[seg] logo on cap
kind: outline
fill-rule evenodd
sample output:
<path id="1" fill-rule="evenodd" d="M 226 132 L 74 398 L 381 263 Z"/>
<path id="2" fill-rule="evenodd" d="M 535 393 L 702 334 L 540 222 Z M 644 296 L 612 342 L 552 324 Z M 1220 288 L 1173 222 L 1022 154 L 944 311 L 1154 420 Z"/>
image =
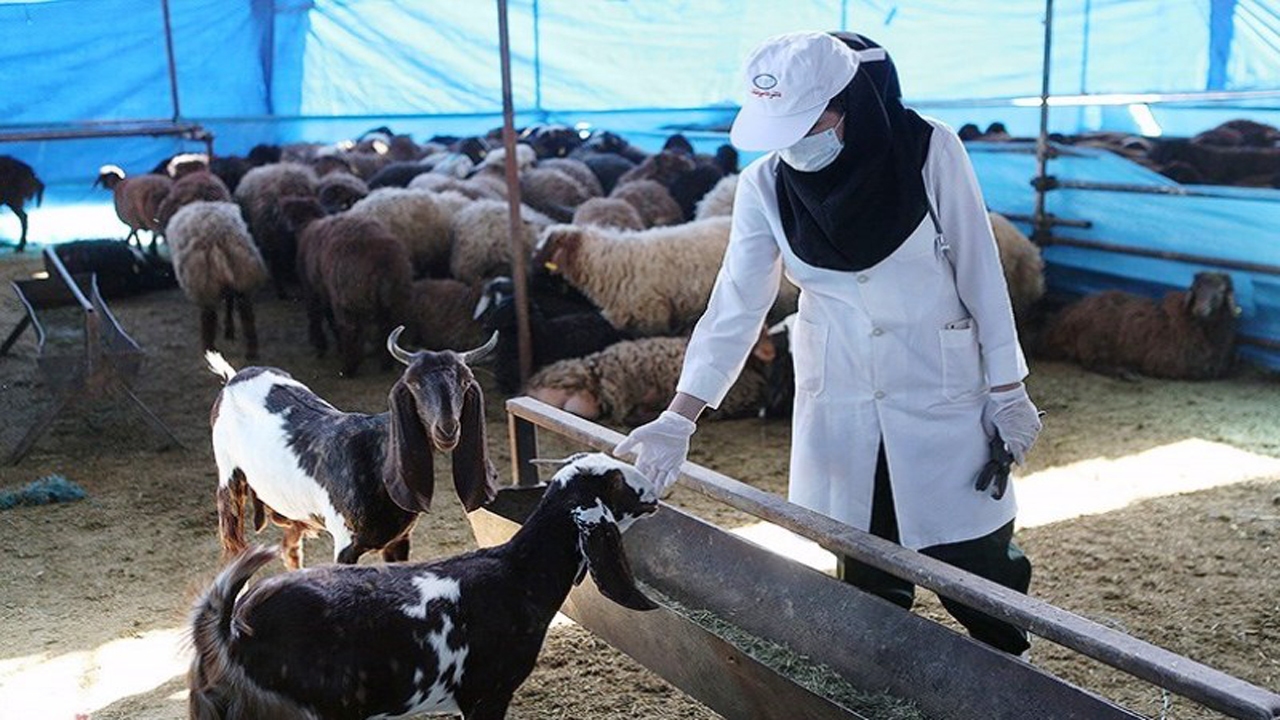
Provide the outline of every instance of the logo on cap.
<path id="1" fill-rule="evenodd" d="M 752 80 L 752 84 L 757 88 L 764 90 L 769 90 L 775 87 L 778 82 L 776 77 L 770 74 L 758 74 Z"/>

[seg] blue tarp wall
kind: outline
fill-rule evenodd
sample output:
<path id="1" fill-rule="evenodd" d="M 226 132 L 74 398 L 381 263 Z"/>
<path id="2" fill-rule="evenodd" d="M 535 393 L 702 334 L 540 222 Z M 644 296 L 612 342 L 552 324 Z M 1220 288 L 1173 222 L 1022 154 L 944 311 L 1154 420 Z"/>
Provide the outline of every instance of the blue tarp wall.
<path id="1" fill-rule="evenodd" d="M 0 0 L 0 134 L 81 122 L 180 118 L 212 129 L 218 153 L 242 153 L 258 142 L 339 141 L 383 123 L 422 140 L 435 134 L 476 134 L 500 125 L 501 93 L 496 2 L 476 0 L 168 0 L 177 95 L 171 91 L 162 0 Z M 933 0 L 698 0 L 513 0 L 508 4 L 514 101 L 518 125 L 536 122 L 588 123 L 620 132 L 652 149 L 676 127 L 709 129 L 690 133 L 701 151 L 718 146 L 738 104 L 740 64 L 748 49 L 769 34 L 801 29 L 853 29 L 883 43 L 895 57 L 908 103 L 951 123 L 1003 121 L 1015 135 L 1032 136 L 1038 129 L 1045 33 L 1043 1 Z M 1156 132 L 1136 121 L 1146 107 L 1165 135 L 1187 136 L 1236 116 L 1280 124 L 1280 0 L 1055 0 L 1049 88 L 1054 96 L 1153 93 L 1252 92 L 1256 97 L 1144 105 L 1141 97 L 1113 99 L 1110 105 L 1052 107 L 1049 130 L 1067 133 L 1101 130 Z M 1131 218 L 1101 223 L 1096 232 L 1108 242 L 1195 248 L 1197 254 L 1214 254 L 1228 232 L 1234 238 L 1222 253 L 1280 266 L 1273 228 L 1280 226 L 1280 191 L 1260 191 L 1259 199 L 1188 203 L 1142 196 L 1062 191 L 1051 196 L 1051 209 L 1066 216 Z M 110 162 L 141 173 L 172 153 L 201 146 L 170 137 L 0 143 L 0 152 L 26 160 L 51 187 L 45 207 L 33 213 L 31 237 L 36 243 L 66 239 L 39 217 L 67 209 L 96 225 L 77 225 L 69 212 L 59 227 L 79 238 L 118 234 L 102 191 L 89 188 L 99 166 Z M 1104 281 L 1147 291 L 1185 285 L 1196 267 L 1151 271 L 1150 262 L 1050 247 L 1051 281 L 1082 292 Z M 975 163 L 994 209 L 1027 212 L 1033 200 L 1027 159 L 1006 156 Z M 1252 333 L 1280 339 L 1279 298 L 1245 308 Z M 1259 285 L 1280 296 L 1274 277 L 1242 276 L 1252 303 Z M 0 210 L 0 238 L 16 238 L 18 225 L 9 212 Z M 1091 179 L 1112 180 L 1131 171 L 1109 170 Z M 101 214 L 85 213 L 82 203 L 97 204 Z M 1149 173 L 1144 182 L 1167 182 Z"/>
<path id="2" fill-rule="evenodd" d="M 616 0 L 511 0 L 509 14 L 514 104 L 523 123 L 540 120 L 585 121 L 625 131 L 651 130 L 673 122 L 727 122 L 738 102 L 740 62 L 749 48 L 769 34 L 800 29 L 855 29 L 891 48 L 910 102 L 954 124 L 1003 120 L 1016 134 L 1033 135 L 1039 121 L 1036 107 L 1011 108 L 1003 100 L 1038 96 L 1041 86 L 1045 4 L 1039 0 L 919 0 L 904 4 L 885 0 L 724 0 L 623 2 Z M 501 101 L 496 2 L 450 0 L 169 0 L 180 117 L 212 127 L 219 152 L 241 153 L 257 142 L 342 139 L 382 122 L 423 133 L 471 133 L 498 125 Z M 1273 0 L 1058 0 L 1054 3 L 1051 89 L 1054 95 L 1280 89 L 1280 3 Z M 0 0 L 0 129 L 79 121 L 172 118 L 176 107 L 169 85 L 162 0 Z M 117 139 L 5 146 L 4 152 L 29 159 L 51 183 L 80 180 L 104 162 L 148 167 L 178 144 L 173 140 Z M 1204 115 L 1268 117 L 1274 110 L 1235 103 L 1151 106 L 1167 135 L 1190 135 L 1211 124 Z M 1126 105 L 1054 109 L 1052 131 L 1138 130 Z M 987 107 L 948 108 L 945 101 L 999 98 Z"/>

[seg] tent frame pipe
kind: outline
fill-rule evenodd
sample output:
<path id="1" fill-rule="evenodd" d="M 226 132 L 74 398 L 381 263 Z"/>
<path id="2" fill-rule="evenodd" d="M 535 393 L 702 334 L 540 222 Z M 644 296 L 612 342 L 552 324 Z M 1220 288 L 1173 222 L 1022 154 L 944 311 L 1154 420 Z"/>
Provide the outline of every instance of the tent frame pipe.
<path id="1" fill-rule="evenodd" d="M 172 120 L 176 122 L 181 116 L 177 77 L 176 72 L 176 63 L 173 42 L 170 9 L 168 0 L 161 0 L 164 25 L 168 75 L 173 109 Z"/>
<path id="2" fill-rule="evenodd" d="M 1043 244 L 1044 239 L 1048 237 L 1052 226 L 1047 217 L 1045 210 L 1046 199 L 1043 181 L 1046 175 L 1049 151 L 1048 132 L 1052 27 L 1053 0 L 1046 0 L 1045 8 L 1041 96 L 1039 130 L 1036 143 L 1037 175 L 1032 240 L 1038 244 Z"/>
<path id="3" fill-rule="evenodd" d="M 525 228 L 520 209 L 521 205 L 520 185 L 518 174 L 511 75 L 507 0 L 497 0 L 499 27 L 499 41 L 502 87 L 503 121 L 502 135 L 505 152 L 505 176 L 507 187 L 509 214 L 509 240 L 512 259 L 512 270 L 516 308 L 518 355 L 520 379 L 522 387 L 532 372 L 531 340 L 527 291 L 527 254 L 521 241 Z"/>
<path id="4" fill-rule="evenodd" d="M 1072 238 L 1051 235 L 1046 238 L 1045 246 L 1059 245 L 1106 251 L 1115 253 L 1171 260 L 1182 262 L 1271 275 L 1280 275 L 1280 266 L 1262 263 L 1257 263 L 1170 251 L 1140 248 L 1101 241 Z"/>
<path id="5" fill-rule="evenodd" d="M 1261 195 L 1235 195 L 1203 190 L 1188 190 L 1185 186 L 1112 183 L 1094 181 L 1064 180 L 1053 178 L 1047 180 L 1049 187 L 1045 189 L 1063 189 L 1133 193 L 1194 197 L 1207 197 L 1278 203 L 1280 197 L 1268 197 Z"/>

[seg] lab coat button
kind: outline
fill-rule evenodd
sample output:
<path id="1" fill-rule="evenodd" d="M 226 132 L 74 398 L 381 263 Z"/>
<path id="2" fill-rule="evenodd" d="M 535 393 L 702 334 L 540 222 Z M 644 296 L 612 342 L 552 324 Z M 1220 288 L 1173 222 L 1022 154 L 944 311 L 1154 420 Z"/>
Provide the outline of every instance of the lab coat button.
<path id="1" fill-rule="evenodd" d="M 858 283 L 865 283 L 869 281 L 869 277 L 865 274 L 861 274 L 856 277 Z"/>
<path id="2" fill-rule="evenodd" d="M 878 399 L 882 399 L 885 397 L 885 393 L 882 391 L 876 391 L 874 394 L 875 399 L 880 400 Z"/>
<path id="3" fill-rule="evenodd" d="M 877 327 L 873 329 L 872 334 L 874 336 L 879 336 L 883 334 L 884 332 L 882 328 Z"/>

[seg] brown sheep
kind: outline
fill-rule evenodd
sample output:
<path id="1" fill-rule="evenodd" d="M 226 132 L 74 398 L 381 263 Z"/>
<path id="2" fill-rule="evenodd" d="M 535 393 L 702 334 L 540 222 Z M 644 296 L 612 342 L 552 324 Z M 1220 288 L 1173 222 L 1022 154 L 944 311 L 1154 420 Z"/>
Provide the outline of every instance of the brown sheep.
<path id="1" fill-rule="evenodd" d="M 619 183 L 608 197 L 622 199 L 635 207 L 647 227 L 675 225 L 684 222 L 684 213 L 680 206 L 664 186 L 653 180 L 636 180 L 625 183 Z"/>
<path id="2" fill-rule="evenodd" d="M 163 234 L 174 214 L 182 207 L 195 201 L 218 202 L 232 202 L 232 194 L 225 182 L 207 170 L 196 170 L 187 172 L 174 182 L 170 191 L 159 205 L 155 216 L 158 226 Z"/>
<path id="3" fill-rule="evenodd" d="M 328 348 L 322 322 L 328 318 L 336 338 L 343 376 L 352 377 L 357 373 L 363 357 L 366 337 L 372 329 L 375 339 L 387 337 L 403 315 L 409 298 L 412 279 L 412 267 L 408 250 L 381 222 L 347 213 L 328 217 L 315 197 L 288 197 L 281 201 L 281 212 L 298 238 L 297 269 L 308 316 L 310 339 L 318 354 L 323 355 Z M 383 355 L 383 368 L 390 368 L 392 357 Z"/>
<path id="4" fill-rule="evenodd" d="M 152 234 L 149 250 L 154 256 L 157 252 L 158 237 L 163 231 L 164 225 L 157 220 L 160 207 L 172 190 L 174 183 L 167 175 L 149 174 L 127 177 L 123 169 L 112 164 L 101 167 L 94 185 L 104 187 L 112 192 L 115 210 L 118 217 L 130 230 L 125 241 L 142 246 L 138 233 L 144 229 Z"/>
<path id="5" fill-rule="evenodd" d="M 1198 272 L 1189 290 L 1169 292 L 1160 301 L 1119 291 L 1108 291 L 1088 296 L 1064 308 L 1046 327 L 1038 345 L 1039 354 L 1045 358 L 1071 360 L 1092 371 L 1128 378 L 1134 373 L 1163 378 L 1197 380 L 1219 378 L 1230 370 L 1233 362 L 1237 318 L 1240 314 L 1229 275 L 1215 272 Z"/>

